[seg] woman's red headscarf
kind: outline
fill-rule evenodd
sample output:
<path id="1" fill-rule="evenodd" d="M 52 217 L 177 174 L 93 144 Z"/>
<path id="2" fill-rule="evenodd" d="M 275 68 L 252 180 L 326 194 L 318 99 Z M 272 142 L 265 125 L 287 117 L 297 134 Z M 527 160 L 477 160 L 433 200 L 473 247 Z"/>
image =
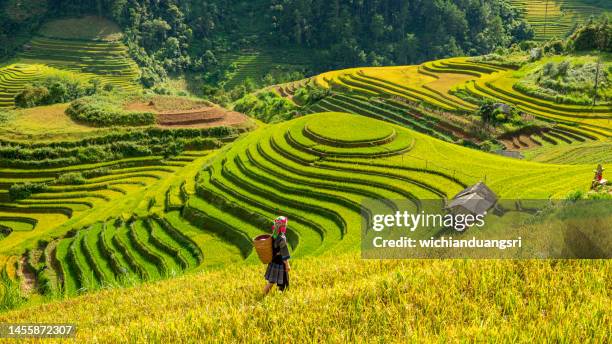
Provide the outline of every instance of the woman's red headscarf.
<path id="1" fill-rule="evenodd" d="M 286 217 L 282 216 L 278 216 L 274 221 L 274 223 L 272 227 L 273 233 L 273 237 L 275 238 L 277 237 L 279 233 L 281 233 L 285 234 L 288 221 Z"/>

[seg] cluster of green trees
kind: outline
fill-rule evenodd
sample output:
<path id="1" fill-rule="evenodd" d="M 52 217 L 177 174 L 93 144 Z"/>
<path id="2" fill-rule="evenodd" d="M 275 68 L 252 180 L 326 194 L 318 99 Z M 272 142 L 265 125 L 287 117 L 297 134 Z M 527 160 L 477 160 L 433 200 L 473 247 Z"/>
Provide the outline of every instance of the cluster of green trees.
<path id="1" fill-rule="evenodd" d="M 612 52 L 612 27 L 609 23 L 608 18 L 604 17 L 601 21 L 590 21 L 586 24 L 576 29 L 574 33 L 569 37 L 568 44 L 571 50 L 582 51 L 598 50 L 606 52 Z"/>
<path id="2" fill-rule="evenodd" d="M 308 85 L 298 88 L 295 93 L 293 99 L 298 103 L 303 106 L 314 104 L 318 101 L 323 99 L 331 94 L 331 89 L 322 88 L 308 84 Z"/>
<path id="3" fill-rule="evenodd" d="M 167 72 L 173 72 L 187 69 L 200 70 L 205 64 L 215 60 L 214 53 L 204 54 L 208 51 L 216 51 L 224 38 L 222 33 L 231 31 L 229 27 L 238 27 L 234 20 L 229 19 L 237 17 L 230 10 L 236 1 L 211 0 L 207 1 L 187 1 L 171 0 L 159 1 L 137 0 L 0 0 L 0 59 L 11 55 L 28 41 L 30 35 L 39 28 L 44 21 L 59 17 L 89 15 L 97 15 L 106 17 L 119 23 L 125 32 L 126 40 L 131 54 L 142 67 L 143 73 L 142 81 L 147 86 L 151 86 L 165 77 Z"/>
<path id="4" fill-rule="evenodd" d="M 102 82 L 96 78 L 85 81 L 82 79 L 59 76 L 51 76 L 45 78 L 25 87 L 15 98 L 15 106 L 23 108 L 28 108 L 37 106 L 68 102 L 82 97 L 95 94 L 102 90 L 109 91 L 113 91 L 113 84 L 108 84 L 102 85 Z"/>
<path id="5" fill-rule="evenodd" d="M 284 98 L 272 91 L 266 91 L 253 94 L 248 94 L 236 102 L 234 109 L 266 122 L 278 122 L 287 120 L 293 118 L 297 113 L 298 107 L 292 102 L 286 98 Z"/>
<path id="6" fill-rule="evenodd" d="M 155 114 L 151 112 L 143 112 L 127 111 L 123 109 L 120 101 L 107 96 L 92 96 L 80 98 L 72 102 L 66 110 L 66 114 L 70 116 L 75 121 L 94 126 L 104 127 L 113 126 L 142 126 L 155 124 L 156 120 Z"/>
<path id="7" fill-rule="evenodd" d="M 481 117 L 482 121 L 486 123 L 496 125 L 506 123 L 510 123 L 514 125 L 519 126 L 523 124 L 523 121 L 519 111 L 515 108 L 509 105 L 501 103 L 497 103 L 491 100 L 483 102 L 478 111 L 477 115 Z"/>
<path id="8" fill-rule="evenodd" d="M 167 73 L 189 70 L 203 70 L 205 64 L 217 62 L 213 52 L 221 45 L 215 37 L 229 30 L 230 23 L 232 1 L 213 0 L 205 1 L 190 1 L 168 0 L 163 1 L 131 0 L 50 0 L 52 12 L 62 15 L 72 15 L 95 14 L 108 17 L 118 23 L 123 28 L 131 55 L 142 67 L 142 80 L 145 86 L 151 86 L 163 79 Z"/>
<path id="9" fill-rule="evenodd" d="M 518 12 L 502 0 L 483 1 L 479 0 L 419 0 L 405 1 L 383 0 L 369 0 L 345 2 L 337 0 L 272 0 L 272 30 L 269 35 L 284 44 L 295 44 L 324 50 L 329 67 L 337 68 L 346 66 L 369 65 L 405 64 L 454 55 L 473 55 L 486 53 L 500 46 L 506 46 L 513 42 L 531 38 L 534 31 L 520 18 Z"/>
<path id="10" fill-rule="evenodd" d="M 47 0 L 30 0 L 26 1 L 18 0 L 0 0 L 0 60 L 10 56 L 24 44 L 29 40 L 29 34 L 34 30 L 38 28 L 45 19 L 48 12 L 49 4 Z"/>
<path id="11" fill-rule="evenodd" d="M 315 103 L 331 94 L 331 90 L 313 86 L 307 85 L 297 89 L 292 101 L 272 91 L 266 91 L 247 94 L 234 103 L 235 110 L 249 115 L 267 123 L 279 122 L 289 120 L 302 114 L 302 109 L 307 106 Z"/>

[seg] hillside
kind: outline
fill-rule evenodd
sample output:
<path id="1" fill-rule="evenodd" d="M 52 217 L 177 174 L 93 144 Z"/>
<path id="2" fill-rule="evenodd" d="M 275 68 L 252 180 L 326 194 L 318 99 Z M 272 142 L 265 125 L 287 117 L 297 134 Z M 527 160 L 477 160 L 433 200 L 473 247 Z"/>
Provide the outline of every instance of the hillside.
<path id="1" fill-rule="evenodd" d="M 491 52 L 498 46 L 504 46 L 532 37 L 532 30 L 504 0 L 490 0 L 485 7 L 477 0 L 443 2 L 401 2 L 390 0 L 351 3 L 308 0 L 264 0 L 248 1 L 236 0 L 184 1 L 170 0 L 163 2 L 132 2 L 120 0 L 96 1 L 65 0 L 60 3 L 47 0 L 39 0 L 27 2 L 10 0 L 0 4 L 0 14 L 5 20 L 0 23 L 0 48 L 0 59 L 13 56 L 45 22 L 57 19 L 96 15 L 103 16 L 120 25 L 132 57 L 139 63 L 148 87 L 177 73 L 190 72 L 205 74 L 210 86 L 218 88 L 226 73 L 233 74 L 233 66 L 223 63 L 233 54 L 240 52 L 255 52 L 265 56 L 269 51 L 280 62 L 291 51 L 303 51 L 299 58 L 307 61 L 309 69 L 317 72 L 359 65 L 373 65 L 408 64 L 459 54 L 477 55 Z M 63 32 L 95 33 L 95 29 L 73 30 L 73 20 Z"/>
<path id="2" fill-rule="evenodd" d="M 555 29 L 542 27 L 541 7 L 533 1 L 503 0 L 420 1 L 218 0 L 205 1 L 0 1 L 0 60 L 0 97 L 0 323 L 76 323 L 78 342 L 528 342 L 610 342 L 610 261 L 605 259 L 571 260 L 560 257 L 610 258 L 610 165 L 612 161 L 612 28 L 606 20 L 573 27 L 606 5 L 599 0 L 547 1 L 546 20 L 557 20 Z M 288 217 L 286 238 L 291 260 L 290 289 L 261 297 L 264 269 L 252 239 L 267 232 L 277 216 Z M 444 221 L 430 227 L 421 222 L 431 209 L 453 218 L 464 211 L 493 221 L 490 228 L 458 228 Z M 388 213 L 398 221 L 404 208 L 416 215 L 410 236 L 432 242 L 429 252 L 405 251 L 403 225 L 388 225 Z M 516 241 L 519 248 L 487 246 L 441 247 L 432 243 L 447 236 L 469 240 Z M 372 249 L 371 236 L 387 235 L 388 251 Z M 277 261 L 269 267 L 279 273 L 289 268 Z M 548 41 L 572 30 L 569 39 Z M 402 249 L 408 259 L 393 259 Z"/>
<path id="3" fill-rule="evenodd" d="M 269 340 L 277 336 L 341 341 L 368 335 L 380 338 L 458 339 L 462 338 L 517 339 L 534 333 L 563 341 L 604 340 L 610 336 L 601 326 L 606 303 L 605 280 L 611 266 L 603 261 L 551 263 L 547 262 L 405 261 L 370 262 L 357 260 L 359 243 L 360 203 L 363 197 L 385 198 L 438 199 L 450 196 L 467 185 L 483 179 L 502 197 L 538 198 L 563 196 L 572 190 L 585 188 L 592 173 L 592 165 L 563 166 L 520 161 L 460 147 L 396 125 L 357 115 L 325 112 L 263 127 L 236 141 L 231 147 L 207 154 L 188 153 L 162 163 L 144 160 L 133 168 L 113 168 L 107 177 L 100 177 L 69 189 L 80 189 L 92 198 L 108 195 L 113 202 L 95 201 L 91 210 L 73 208 L 86 200 L 84 193 L 71 202 L 63 197 L 50 207 L 72 208 L 73 214 L 21 215 L 39 221 L 35 232 L 17 229 L 2 241 L 2 255 L 9 263 L 18 259 L 16 253 L 40 240 L 48 245 L 30 251 L 18 265 L 17 275 L 25 265 L 44 272 L 36 282 L 54 289 L 61 283 L 68 294 L 77 294 L 109 286 L 131 286 L 139 280 L 153 281 L 188 271 L 186 276 L 125 289 L 113 288 L 72 299 L 5 313 L 1 318 L 24 322 L 80 320 L 77 338 L 86 339 L 95 334 L 104 341 L 158 341 L 216 337 L 220 340 Z M 271 216 L 281 213 L 292 220 L 289 239 L 293 252 L 292 290 L 286 296 L 262 299 L 258 296 L 262 269 L 253 254 L 249 238 L 262 232 Z M 113 185 L 104 192 L 89 188 L 104 182 Z M 49 215 L 66 224 L 53 229 Z M 542 302 L 529 302 L 531 293 L 538 291 Z M 462 324 L 436 329 L 438 321 Z M 363 319 L 374 319 L 389 318 L 386 326 Z M 5 171 L 15 178 L 24 171 Z M 129 221 L 127 211 L 133 211 L 137 217 Z M 85 171 L 95 166 L 70 167 Z M 70 190 L 53 186 L 68 196 Z M 35 194 L 35 203 L 46 194 Z M 109 195 L 123 189 L 125 195 Z M 583 327 L 573 326 L 579 318 Z M 10 274 L 12 264 L 4 265 Z"/>
<path id="4" fill-rule="evenodd" d="M 331 252 L 355 252 L 359 239 L 360 203 L 363 197 L 397 199 L 441 199 L 450 197 L 466 186 L 484 180 L 502 197 L 548 198 L 564 196 L 574 190 L 586 188 L 592 173 L 592 165 L 561 166 L 524 162 L 480 152 L 441 141 L 399 126 L 356 115 L 337 113 L 322 113 L 259 129 L 221 151 L 189 151 L 170 159 L 157 156 L 116 160 L 101 163 L 75 164 L 51 168 L 38 167 L 34 173 L 27 166 L 3 169 L 4 200 L 2 216 L 7 220 L 3 225 L 35 223 L 36 230 L 16 228 L 2 241 L 1 255 L 7 271 L 13 272 L 13 264 L 25 248 L 29 250 L 15 273 L 23 275 L 28 271 L 39 271 L 38 278 L 47 284 L 40 287 L 49 292 L 62 287 L 69 295 L 110 285 L 120 285 L 140 280 L 153 280 L 188 270 L 228 263 L 217 258 L 222 255 L 231 261 L 254 258 L 249 238 L 262 232 L 270 218 L 280 213 L 292 219 L 292 229 L 289 238 L 297 258 Z M 11 200 L 11 185 L 24 182 L 40 185 L 22 199 Z M 226 132 L 212 129 L 200 129 L 199 135 L 223 138 Z M 361 142 L 352 148 L 349 142 Z M 90 145 L 96 140 L 83 139 Z M 364 128 L 378 128 L 375 132 Z"/>
<path id="5" fill-rule="evenodd" d="M 473 58 L 453 58 L 427 62 L 418 66 L 380 67 L 355 68 L 324 73 L 307 80 L 280 85 L 270 88 L 278 96 L 290 100 L 301 113 L 336 111 L 354 113 L 404 126 L 443 140 L 492 151 L 502 149 L 507 151 L 552 150 L 568 145 L 598 141 L 608 142 L 611 136 L 610 123 L 612 111 L 610 77 L 605 72 L 598 89 L 596 105 L 593 105 L 594 74 L 598 64 L 601 71 L 610 67 L 610 58 L 605 56 L 600 60 L 589 54 L 544 57 L 539 61 L 529 63 L 526 55 L 504 57 L 492 55 Z M 508 109 L 501 119 L 485 120 L 477 112 L 486 102 L 505 105 Z M 326 94 L 315 100 L 304 99 L 316 89 L 328 90 Z M 557 71 L 558 66 L 565 68 L 563 74 Z M 556 73 L 552 77 L 545 73 Z"/>

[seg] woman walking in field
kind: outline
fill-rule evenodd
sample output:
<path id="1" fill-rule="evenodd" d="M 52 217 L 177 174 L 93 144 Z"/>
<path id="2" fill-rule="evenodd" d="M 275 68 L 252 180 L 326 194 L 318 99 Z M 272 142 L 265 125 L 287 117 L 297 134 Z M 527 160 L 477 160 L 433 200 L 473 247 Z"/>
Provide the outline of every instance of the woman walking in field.
<path id="1" fill-rule="evenodd" d="M 271 263 L 269 263 L 265 274 L 265 278 L 268 283 L 264 288 L 264 295 L 267 295 L 275 283 L 281 292 L 289 287 L 289 280 L 288 273 L 290 270 L 290 266 L 288 261 L 290 257 L 286 238 L 287 218 L 283 216 L 280 216 L 274 220 L 274 224 L 272 228 L 273 232 L 273 258 Z"/>

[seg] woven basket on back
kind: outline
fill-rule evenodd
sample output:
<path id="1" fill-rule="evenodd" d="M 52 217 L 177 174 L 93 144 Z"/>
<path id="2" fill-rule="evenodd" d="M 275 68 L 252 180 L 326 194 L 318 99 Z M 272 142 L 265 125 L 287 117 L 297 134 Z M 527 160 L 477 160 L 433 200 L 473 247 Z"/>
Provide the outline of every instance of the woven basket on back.
<path id="1" fill-rule="evenodd" d="M 260 235 L 253 239 L 253 244 L 256 251 L 259 257 L 263 264 L 268 264 L 272 261 L 273 255 L 273 251 L 272 244 L 273 240 L 271 235 L 267 234 L 263 234 L 265 235 Z"/>

